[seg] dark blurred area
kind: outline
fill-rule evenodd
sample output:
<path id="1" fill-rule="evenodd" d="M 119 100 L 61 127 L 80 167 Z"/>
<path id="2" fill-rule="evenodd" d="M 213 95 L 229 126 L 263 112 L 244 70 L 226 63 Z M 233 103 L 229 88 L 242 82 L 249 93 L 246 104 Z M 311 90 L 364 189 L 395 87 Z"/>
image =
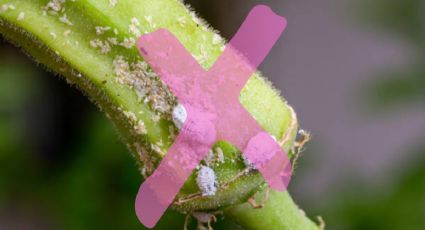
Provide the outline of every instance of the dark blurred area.
<path id="1" fill-rule="evenodd" d="M 284 35 L 262 66 L 261 69 L 297 111 L 302 127 L 312 132 L 313 140 L 304 152 L 289 189 L 293 197 L 310 216 L 323 216 L 328 229 L 371 229 L 375 230 L 424 229 L 425 219 L 425 0 L 328 0 L 282 1 L 226 0 L 206 1 L 190 0 L 190 4 L 225 37 L 230 39 L 249 11 L 256 4 L 269 4 L 276 12 L 288 18 L 289 25 Z M 33 62 L 15 47 L 0 38 L 0 229 L 144 229 L 134 216 L 134 201 L 141 179 L 136 166 L 111 124 L 80 92 Z M 184 215 L 169 211 L 155 229 L 183 229 Z M 236 229 L 230 221 L 224 219 L 214 229 Z"/>

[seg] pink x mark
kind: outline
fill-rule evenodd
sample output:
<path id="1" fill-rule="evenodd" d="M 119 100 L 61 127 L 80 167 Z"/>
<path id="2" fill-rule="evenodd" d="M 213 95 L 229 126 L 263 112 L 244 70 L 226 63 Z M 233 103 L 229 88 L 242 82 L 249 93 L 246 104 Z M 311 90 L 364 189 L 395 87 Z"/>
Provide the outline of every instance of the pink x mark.
<path id="1" fill-rule="evenodd" d="M 217 141 L 222 140 L 228 141 L 238 148 L 263 176 L 268 184 L 273 188 L 280 191 L 284 190 L 289 182 L 291 174 L 291 165 L 287 155 L 276 142 L 254 119 L 239 102 L 239 94 L 250 77 L 269 52 L 286 27 L 286 20 L 275 14 L 267 6 L 256 6 L 250 13 L 223 53 L 209 71 L 205 71 L 174 36 L 166 30 L 162 29 L 150 34 L 142 36 L 139 40 L 137 45 L 143 57 L 166 84 L 186 109 L 188 116 L 178 136 L 159 166 L 151 176 L 142 184 L 136 199 L 136 212 L 139 219 L 145 226 L 150 227 L 154 226 L 171 203 L 188 177 Z"/>

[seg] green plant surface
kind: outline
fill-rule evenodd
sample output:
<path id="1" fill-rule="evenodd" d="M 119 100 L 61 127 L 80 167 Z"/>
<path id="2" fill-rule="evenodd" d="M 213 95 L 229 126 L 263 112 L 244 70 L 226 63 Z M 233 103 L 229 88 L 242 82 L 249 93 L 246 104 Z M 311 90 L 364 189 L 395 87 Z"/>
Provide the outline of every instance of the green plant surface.
<path id="1" fill-rule="evenodd" d="M 129 0 L 125 1 L 69 0 L 0 0 L 0 32 L 11 42 L 20 47 L 38 62 L 44 65 L 50 70 L 64 77 L 70 84 L 75 85 L 99 107 L 114 124 L 123 141 L 131 151 L 140 168 L 141 173 L 145 178 L 152 173 L 172 143 L 177 131 L 171 120 L 171 112 L 176 103 L 176 99 L 139 55 L 134 43 L 139 35 L 155 31 L 159 28 L 166 28 L 175 35 L 204 68 L 209 68 L 221 53 L 225 44 L 224 40 L 178 0 Z M 243 203 L 265 185 L 264 181 L 257 171 L 247 171 L 240 152 L 228 143 L 220 142 L 213 149 L 222 149 L 224 161 L 211 167 L 217 176 L 218 191 L 214 196 L 200 196 L 195 171 L 176 197 L 173 208 L 184 213 L 215 210 Z M 295 137 L 298 125 L 294 111 L 258 72 L 250 79 L 240 95 L 240 102 L 248 110 L 264 129 L 277 138 L 282 147 L 289 152 Z M 280 213 L 290 210 L 298 210 L 286 192 L 275 196 L 268 202 L 279 212 L 269 212 L 267 216 L 277 215 L 275 220 L 288 221 L 278 217 Z M 290 220 L 304 222 L 310 221 L 300 213 L 292 212 Z M 277 225 L 273 222 L 275 229 L 291 229 L 284 223 Z M 245 227 L 250 228 L 251 222 L 241 222 Z M 252 214 L 249 218 L 264 217 Z M 237 211 L 232 215 L 237 219 Z"/>

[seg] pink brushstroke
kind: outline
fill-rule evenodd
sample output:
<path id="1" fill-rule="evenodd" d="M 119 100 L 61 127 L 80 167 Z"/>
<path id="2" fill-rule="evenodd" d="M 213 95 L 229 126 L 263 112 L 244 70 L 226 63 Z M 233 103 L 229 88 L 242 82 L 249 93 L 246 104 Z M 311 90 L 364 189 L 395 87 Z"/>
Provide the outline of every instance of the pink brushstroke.
<path id="1" fill-rule="evenodd" d="M 223 53 L 208 72 L 204 70 L 177 39 L 165 29 L 161 29 L 153 33 L 142 36 L 138 41 L 137 45 L 144 58 L 167 85 L 187 111 L 188 117 L 173 144 L 159 166 L 154 172 L 141 186 L 136 199 L 136 213 L 139 219 L 146 227 L 153 228 L 170 204 L 188 177 L 213 146 L 216 141 L 225 140 L 235 145 L 263 176 L 271 188 L 283 191 L 289 183 L 291 172 L 291 165 L 287 155 L 270 135 L 263 129 L 240 103 L 238 98 L 242 89 L 250 77 L 269 52 L 286 27 L 286 20 L 272 12 L 271 8 L 260 5 L 253 8 L 237 33 L 226 47 Z"/>

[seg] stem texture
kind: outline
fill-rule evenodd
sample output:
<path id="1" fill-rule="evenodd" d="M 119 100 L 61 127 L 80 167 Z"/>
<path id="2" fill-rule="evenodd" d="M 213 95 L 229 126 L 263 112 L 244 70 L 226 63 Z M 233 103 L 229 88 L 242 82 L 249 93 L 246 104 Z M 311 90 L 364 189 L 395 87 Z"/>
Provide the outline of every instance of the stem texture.
<path id="1" fill-rule="evenodd" d="M 224 40 L 204 22 L 178 0 L 4 0 L 0 0 L 0 33 L 11 42 L 20 47 L 34 59 L 59 75 L 64 76 L 67 82 L 76 86 L 98 106 L 115 125 L 123 141 L 127 146 L 138 164 L 142 175 L 146 177 L 152 173 L 172 143 L 178 131 L 172 121 L 171 111 L 178 102 L 138 53 L 135 42 L 140 35 L 164 28 L 172 32 L 192 54 L 204 68 L 209 68 L 221 53 L 225 44 Z M 202 196 L 196 181 L 196 171 L 188 180 L 177 196 L 172 208 L 187 213 L 195 211 L 211 211 L 243 203 L 264 185 L 264 181 L 257 171 L 246 171 L 246 166 L 239 151 L 226 142 L 220 142 L 214 147 L 213 156 L 221 155 L 224 159 L 211 165 L 216 175 L 218 187 L 215 196 Z M 250 79 L 240 95 L 240 102 L 248 110 L 264 129 L 274 136 L 282 147 L 289 152 L 293 143 L 298 125 L 295 113 L 292 109 L 260 74 L 256 73 Z M 246 218 L 267 217 L 273 222 L 280 218 L 289 224 L 277 225 L 279 228 L 268 225 L 268 229 L 305 229 L 303 223 L 308 222 L 306 218 L 296 215 L 298 209 L 287 193 L 273 195 L 265 209 L 253 212 L 241 211 L 239 205 L 225 212 L 249 228 L 258 229 Z M 280 203 L 288 212 L 280 212 L 274 204 Z"/>

